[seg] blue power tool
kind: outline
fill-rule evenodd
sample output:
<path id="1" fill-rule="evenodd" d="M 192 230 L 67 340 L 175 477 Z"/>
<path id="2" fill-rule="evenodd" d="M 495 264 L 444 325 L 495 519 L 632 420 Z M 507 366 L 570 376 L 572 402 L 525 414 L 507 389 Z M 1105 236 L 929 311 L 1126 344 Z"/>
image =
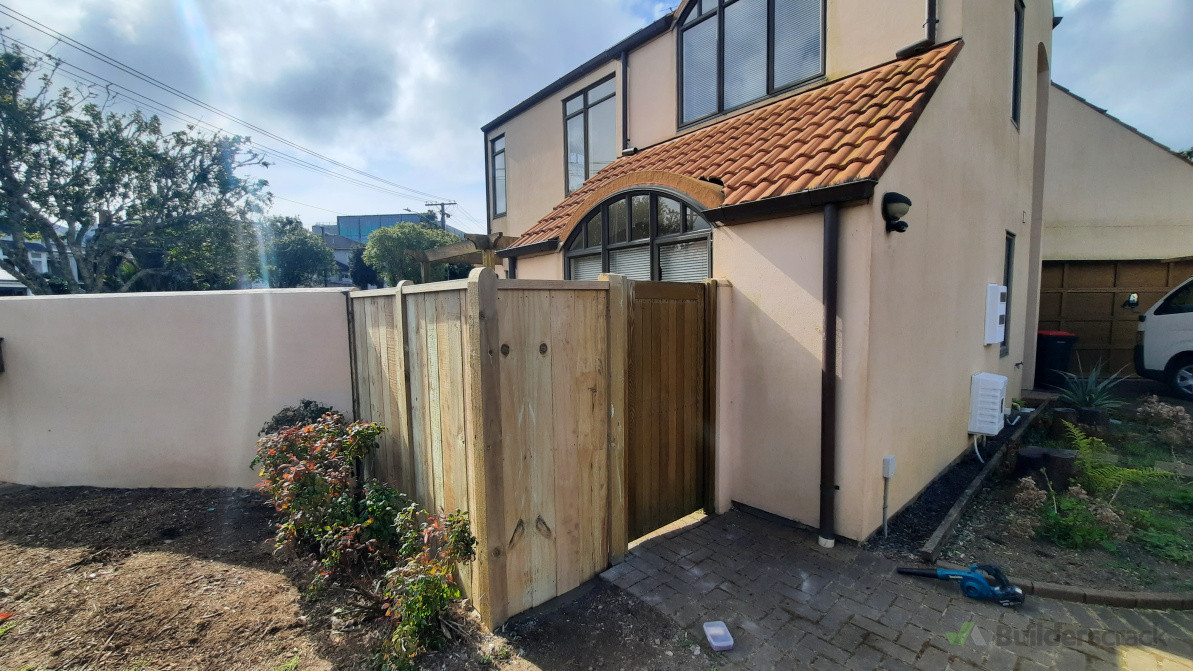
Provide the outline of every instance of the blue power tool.
<path id="1" fill-rule="evenodd" d="M 960 570 L 933 568 L 898 567 L 898 573 L 947 580 L 958 580 L 963 594 L 971 599 L 994 601 L 1005 607 L 1012 607 L 1023 603 L 1025 598 L 1022 589 L 1011 584 L 997 566 L 972 564 L 968 570 Z"/>

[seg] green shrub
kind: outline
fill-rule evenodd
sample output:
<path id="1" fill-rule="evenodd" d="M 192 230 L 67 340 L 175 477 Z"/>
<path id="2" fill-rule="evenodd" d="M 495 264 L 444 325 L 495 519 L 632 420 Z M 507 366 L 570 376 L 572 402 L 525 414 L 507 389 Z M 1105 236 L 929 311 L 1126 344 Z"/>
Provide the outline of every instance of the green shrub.
<path id="1" fill-rule="evenodd" d="M 268 493 L 277 510 L 283 514 L 276 539 L 279 546 L 309 545 L 317 547 L 321 576 L 326 579 L 337 567 L 350 565 L 379 546 L 372 518 L 366 515 L 365 506 L 360 505 L 354 474 L 354 460 L 364 457 L 373 448 L 384 427 L 371 423 L 346 424 L 342 415 L 332 412 L 305 426 L 290 426 L 268 434 L 258 441 L 257 455 L 251 465 L 260 467 L 261 485 Z M 370 481 L 362 489 L 364 501 L 391 496 L 390 506 L 405 507 L 405 501 L 390 488 Z"/>
<path id="2" fill-rule="evenodd" d="M 386 602 L 386 615 L 395 623 L 395 629 L 384 645 L 380 657 L 382 668 L 407 669 L 413 657 L 427 647 L 433 647 L 442 641 L 440 619 L 450 604 L 462 595 L 453 577 L 454 566 L 474 559 L 476 540 L 470 532 L 467 514 L 459 511 L 440 518 L 429 516 L 422 520 L 414 505 L 401 513 L 400 527 L 418 531 L 406 537 L 404 563 L 388 571 L 382 583 L 381 592 Z"/>
<path id="3" fill-rule="evenodd" d="M 1125 380 L 1116 373 L 1102 378 L 1102 364 L 1100 361 L 1087 375 L 1063 371 L 1059 371 L 1065 380 L 1061 387 L 1059 401 L 1066 403 L 1078 408 L 1111 409 L 1124 404 L 1113 395 L 1113 389 Z"/>
<path id="4" fill-rule="evenodd" d="M 1169 502 L 1174 508 L 1178 508 L 1187 511 L 1193 511 L 1193 489 L 1185 487 L 1181 487 L 1169 495 Z"/>
<path id="5" fill-rule="evenodd" d="M 1193 545 L 1185 537 L 1172 532 L 1155 529 L 1142 529 L 1136 531 L 1132 536 L 1132 540 L 1136 541 L 1150 553 L 1154 555 L 1177 563 L 1186 564 L 1193 563 Z"/>
<path id="6" fill-rule="evenodd" d="M 1104 457 L 1111 452 L 1105 442 L 1097 437 L 1088 436 L 1075 425 L 1065 422 L 1071 443 L 1078 452 L 1078 462 L 1082 472 L 1079 477 L 1079 481 L 1085 489 L 1092 493 L 1115 492 L 1119 487 L 1129 484 L 1139 484 L 1172 478 L 1173 474 L 1151 468 L 1126 468 L 1109 463 Z"/>
<path id="7" fill-rule="evenodd" d="M 1056 509 L 1046 505 L 1042 514 L 1042 522 L 1037 530 L 1037 537 L 1051 541 L 1062 547 L 1077 549 L 1084 549 L 1098 547 L 1111 551 L 1116 549 L 1110 530 L 1100 522 L 1084 501 L 1068 496 L 1057 496 L 1056 501 Z"/>
<path id="8" fill-rule="evenodd" d="M 308 399 L 302 399 L 298 406 L 291 406 L 285 407 L 264 424 L 258 435 L 263 436 L 276 432 L 284 428 L 293 427 L 299 427 L 314 424 L 325 414 L 335 412 L 333 408 Z"/>
<path id="9" fill-rule="evenodd" d="M 346 423 L 341 414 L 329 411 L 307 425 L 282 427 L 260 438 L 252 465 L 259 468 L 263 488 L 282 517 L 275 540 L 279 546 L 313 551 L 317 576 L 311 587 L 317 590 L 338 574 L 353 577 L 352 586 L 382 606 L 395 628 L 380 653 L 383 668 L 408 668 L 412 656 L 438 642 L 441 621 L 449 605 L 462 595 L 452 575 L 457 565 L 473 560 L 476 540 L 470 531 L 467 513 L 458 511 L 441 518 L 428 514 L 389 485 L 375 481 L 358 484 L 354 476 L 354 461 L 366 457 L 385 428 L 375 423 Z M 375 581 L 370 577 L 383 573 L 384 577 Z"/>

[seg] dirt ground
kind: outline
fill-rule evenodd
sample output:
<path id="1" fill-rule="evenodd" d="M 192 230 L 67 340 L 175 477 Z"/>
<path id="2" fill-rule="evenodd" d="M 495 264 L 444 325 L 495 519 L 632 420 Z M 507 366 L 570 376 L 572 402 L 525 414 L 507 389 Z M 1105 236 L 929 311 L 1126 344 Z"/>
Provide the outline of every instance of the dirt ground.
<path id="1" fill-rule="evenodd" d="M 1114 553 L 1098 548 L 1080 550 L 1068 549 L 1044 540 L 1020 538 L 1008 531 L 1009 524 L 1006 513 L 1013 494 L 1013 481 L 992 478 L 979 493 L 961 520 L 953 538 L 945 547 L 942 559 L 963 564 L 974 562 L 999 564 L 1009 576 L 1073 585 L 1094 586 L 1110 589 L 1164 591 L 1193 591 L 1193 565 L 1177 563 L 1156 557 L 1131 541 L 1119 543 Z M 1119 394 L 1125 403 L 1123 413 L 1132 412 L 1147 394 L 1158 394 L 1164 402 L 1180 405 L 1193 413 L 1193 403 L 1169 396 L 1167 387 L 1147 380 L 1130 380 L 1119 387 Z"/>
<path id="2" fill-rule="evenodd" d="M 272 557 L 273 511 L 257 493 L 231 490 L 123 490 L 84 488 L 16 489 L 0 486 L 0 614 L 12 613 L 0 621 L 0 669 L 29 671 L 45 669 L 235 669 L 280 671 L 372 668 L 372 653 L 385 631 L 384 623 L 370 618 L 350 593 L 332 588 L 318 599 L 304 598 L 309 575 L 302 560 Z M 472 631 L 473 640 L 459 641 L 418 661 L 419 669 L 657 669 L 664 671 L 706 667 L 706 654 L 693 655 L 693 643 L 661 615 L 612 586 L 600 584 L 576 601 L 547 615 L 510 624 L 495 637 Z"/>
<path id="3" fill-rule="evenodd" d="M 947 544 L 941 559 L 959 564 L 990 563 L 998 565 L 1011 577 L 1046 581 L 1062 584 L 1099 587 L 1105 589 L 1163 591 L 1193 591 L 1193 567 L 1159 559 L 1130 543 L 1121 543 L 1114 554 L 1098 548 L 1077 550 L 1060 547 L 1051 542 L 1017 537 L 1007 531 L 1006 506 L 1012 495 L 1007 487 L 987 488 L 981 491 L 959 524 L 953 540 Z"/>

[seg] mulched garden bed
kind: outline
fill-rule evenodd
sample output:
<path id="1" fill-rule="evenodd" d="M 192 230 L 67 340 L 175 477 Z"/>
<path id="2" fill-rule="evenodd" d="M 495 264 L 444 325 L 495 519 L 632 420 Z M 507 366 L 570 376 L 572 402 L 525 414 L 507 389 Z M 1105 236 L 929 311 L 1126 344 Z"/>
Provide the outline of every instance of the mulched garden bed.
<path id="1" fill-rule="evenodd" d="M 984 463 L 975 456 L 973 449 L 969 449 L 951 466 L 930 483 L 914 502 L 905 507 L 888 521 L 889 535 L 884 539 L 881 528 L 865 542 L 864 546 L 895 560 L 918 559 L 918 551 L 937 529 L 959 497 L 983 468 Z M 1000 435 L 990 437 L 984 446 L 978 446 L 983 459 L 987 460 L 995 454 L 1019 426 L 1006 425 Z"/>
<path id="2" fill-rule="evenodd" d="M 0 668 L 25 671 L 49 669 L 221 669 L 281 671 L 373 668 L 371 656 L 388 625 L 363 615 L 359 598 L 333 585 L 317 600 L 305 595 L 312 574 L 303 559 L 273 556 L 274 511 L 258 493 L 240 490 L 190 489 L 104 489 L 75 487 L 0 489 L 0 614 L 11 614 L 0 619 Z M 515 624 L 493 636 L 466 627 L 468 638 L 418 660 L 418 669 L 655 669 L 666 671 L 709 668 L 708 654 L 694 654 L 692 641 L 665 617 L 615 587 L 603 585 L 557 611 Z"/>
<path id="3" fill-rule="evenodd" d="M 1094 493 L 1086 504 L 1068 495 L 1061 485 L 1049 493 L 1038 510 L 1014 501 L 1020 478 L 1004 471 L 1001 477 L 991 477 L 963 517 L 952 540 L 946 545 L 942 560 L 963 564 L 974 562 L 1000 564 L 1009 576 L 1070 585 L 1134 591 L 1193 591 L 1193 489 L 1188 478 L 1175 477 L 1123 485 L 1117 494 L 1110 490 Z M 1134 397 L 1122 408 L 1112 411 L 1113 424 L 1099 433 L 1120 466 L 1146 470 L 1159 463 L 1171 461 L 1193 462 L 1193 445 L 1174 440 L 1164 421 L 1144 420 L 1139 416 L 1140 398 Z M 1023 443 L 1059 448 L 1073 448 L 1072 439 L 1057 439 L 1042 428 L 1032 428 Z M 1074 516 L 1108 503 L 1121 521 L 1104 525 L 1094 515 L 1077 524 Z M 1039 489 L 1047 490 L 1051 483 L 1032 473 Z M 1192 404 L 1164 398 L 1171 406 L 1193 408 Z"/>

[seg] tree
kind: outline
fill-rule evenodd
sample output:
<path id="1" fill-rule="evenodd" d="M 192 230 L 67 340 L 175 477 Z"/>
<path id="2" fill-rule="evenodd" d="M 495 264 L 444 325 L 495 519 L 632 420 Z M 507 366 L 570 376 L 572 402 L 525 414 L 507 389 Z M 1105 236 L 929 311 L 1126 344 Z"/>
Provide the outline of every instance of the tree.
<path id="1" fill-rule="evenodd" d="M 298 217 L 271 217 L 262 227 L 267 272 L 264 279 L 269 286 L 287 288 L 313 284 L 335 269 L 334 251 L 324 243 L 321 237 L 306 229 Z"/>
<path id="2" fill-rule="evenodd" d="M 1189 160 L 1193 161 L 1193 147 L 1185 150 L 1177 153 Z"/>
<path id="3" fill-rule="evenodd" d="M 380 286 L 381 280 L 376 270 L 365 261 L 363 257 L 365 247 L 361 246 L 354 249 L 350 258 L 349 265 L 349 275 L 354 285 L 359 288 L 366 289 L 371 285 L 376 286 Z"/>
<path id="4" fill-rule="evenodd" d="M 402 222 L 392 226 L 381 228 L 370 234 L 362 258 L 383 276 L 391 287 L 402 280 L 422 282 L 421 265 L 411 253 L 459 242 L 459 238 L 443 230 L 415 223 Z M 449 277 L 449 268 L 444 264 L 432 264 L 427 281 L 437 281 Z"/>
<path id="5" fill-rule="evenodd" d="M 245 166 L 265 165 L 240 136 L 200 135 L 192 127 L 173 133 L 164 132 L 157 117 L 109 112 L 94 101 L 99 95 L 92 89 L 62 89 L 54 95 L 52 80 L 58 64 L 50 59 L 31 59 L 0 36 L 0 249 L 5 253 L 0 266 L 37 295 L 64 287 L 72 293 L 168 288 L 215 289 L 233 287 L 250 266 L 253 235 L 249 221 L 259 214 L 268 197 L 265 181 L 251 181 L 237 174 Z M 37 240 L 47 247 L 49 272 L 43 277 L 29 262 L 26 243 Z M 34 76 L 38 69 L 48 70 L 39 79 Z"/>

